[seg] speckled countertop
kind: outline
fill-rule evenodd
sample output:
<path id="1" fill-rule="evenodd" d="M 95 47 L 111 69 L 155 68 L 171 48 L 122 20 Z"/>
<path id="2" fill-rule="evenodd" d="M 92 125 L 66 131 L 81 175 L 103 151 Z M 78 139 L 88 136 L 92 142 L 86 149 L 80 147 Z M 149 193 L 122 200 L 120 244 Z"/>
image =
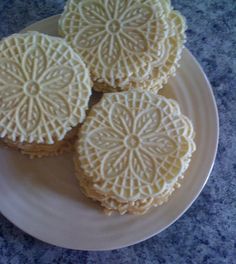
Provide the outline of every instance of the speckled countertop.
<path id="1" fill-rule="evenodd" d="M 225 263 L 230 264 L 236 263 L 236 0 L 174 0 L 173 4 L 175 8 L 180 10 L 186 17 L 188 22 L 188 39 L 187 46 L 195 56 L 201 64 L 209 78 L 215 94 L 220 116 L 220 138 L 218 156 L 212 174 L 205 188 L 197 200 L 187 212 L 172 226 L 160 234 L 140 244 L 123 249 L 104 252 L 87 252 L 68 250 L 48 245 L 29 236 L 15 227 L 2 216 L 0 216 L 0 264 L 55 263 L 71 264 L 80 263 L 128 263 L 156 263 L 180 264 L 191 263 L 209 263 L 220 264 Z M 0 37 L 6 36 L 23 28 L 27 25 L 41 19 L 61 12 L 65 1 L 59 0 L 0 0 Z"/>

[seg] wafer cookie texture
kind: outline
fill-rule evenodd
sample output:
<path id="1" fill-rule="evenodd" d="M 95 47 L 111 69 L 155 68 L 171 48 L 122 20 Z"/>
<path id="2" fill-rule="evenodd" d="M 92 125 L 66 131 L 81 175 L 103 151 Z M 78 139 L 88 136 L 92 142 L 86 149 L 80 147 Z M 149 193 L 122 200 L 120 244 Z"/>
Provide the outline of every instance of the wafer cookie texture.
<path id="1" fill-rule="evenodd" d="M 91 84 L 89 72 L 80 58 L 68 45 L 64 40 L 35 32 L 21 34 L 15 34 L 2 40 L 0 44 L 0 136 L 18 143 L 22 142 L 31 143 L 53 144 L 55 141 L 62 140 L 71 129 L 84 120 L 89 98 L 91 93 Z"/>
<path id="2" fill-rule="evenodd" d="M 85 122 L 80 129 L 79 138 L 77 145 L 77 155 L 75 159 L 76 166 L 81 173 L 78 173 L 78 178 L 82 177 L 88 182 L 87 193 L 93 192 L 98 193 L 103 196 L 99 200 L 115 199 L 119 204 L 140 201 L 151 198 L 157 198 L 169 189 L 172 189 L 187 168 L 192 154 L 195 149 L 193 128 L 188 118 L 181 114 L 178 104 L 173 100 L 147 92 L 137 91 L 132 90 L 127 92 L 106 94 L 99 103 L 92 108 Z"/>
<path id="3" fill-rule="evenodd" d="M 152 90 L 157 92 L 174 72 L 173 67 L 168 66 L 170 63 L 176 66 L 183 48 L 183 40 L 179 38 L 180 32 L 176 29 L 182 27 L 181 35 L 183 35 L 186 28 L 184 19 L 178 12 L 173 11 L 169 1 L 161 0 L 146 1 L 144 0 L 132 0 L 128 1 L 120 0 L 92 0 L 88 1 L 84 0 L 69 0 L 59 21 L 59 28 L 61 33 L 70 44 L 82 57 L 89 68 L 93 79 L 95 83 L 94 89 L 98 91 L 109 92 L 119 91 L 142 87 L 147 90 L 152 89 L 154 85 L 156 88 Z M 173 18 L 178 15 L 178 19 Z M 174 40 L 169 38 L 174 37 Z M 156 79 L 150 82 L 154 78 Z"/>
<path id="4" fill-rule="evenodd" d="M 170 29 L 168 37 L 162 42 L 160 56 L 161 58 L 159 63 L 153 66 L 152 70 L 148 78 L 140 82 L 135 80 L 131 81 L 127 86 L 126 89 L 133 88 L 139 88 L 141 84 L 144 90 L 149 90 L 156 93 L 167 83 L 170 77 L 175 75 L 177 69 L 180 65 L 180 60 L 183 52 L 184 44 L 186 40 L 185 29 L 186 31 L 186 23 L 184 18 L 179 12 L 175 11 L 171 11 L 168 16 L 169 21 L 170 25 L 169 27 Z"/>
<path id="5" fill-rule="evenodd" d="M 15 141 L 10 140 L 6 138 L 5 138 L 0 141 L 2 145 L 21 152 L 22 154 L 26 155 L 32 159 L 52 156 L 56 156 L 60 155 L 64 153 L 71 152 L 74 150 L 74 146 L 77 138 L 77 134 L 78 127 L 75 127 L 66 134 L 63 140 L 57 141 L 56 141 L 52 144 L 47 144 L 27 143 L 23 143 Z"/>
<path id="6" fill-rule="evenodd" d="M 130 77 L 141 79 L 148 75 L 151 70 L 151 62 L 154 61 L 158 62 L 159 58 L 158 49 L 159 51 L 159 44 L 168 34 L 168 25 L 165 18 L 166 16 L 162 1 L 146 1 L 136 0 L 126 1 L 120 0 L 112 1 L 102 0 L 84 1 L 70 0 L 67 4 L 59 22 L 60 31 L 62 32 L 66 39 L 78 53 L 80 53 L 85 62 L 89 66 L 94 80 L 100 81 L 104 81 L 111 86 L 122 86 L 122 83 L 129 81 Z"/>

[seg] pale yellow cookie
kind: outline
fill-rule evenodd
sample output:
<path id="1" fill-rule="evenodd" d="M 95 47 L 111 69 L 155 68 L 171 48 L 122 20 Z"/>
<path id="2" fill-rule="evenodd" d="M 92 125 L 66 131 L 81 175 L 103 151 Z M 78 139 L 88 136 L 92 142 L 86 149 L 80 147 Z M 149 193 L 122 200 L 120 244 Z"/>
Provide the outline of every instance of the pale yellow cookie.
<path id="1" fill-rule="evenodd" d="M 116 91 L 127 90 L 141 87 L 145 90 L 149 90 L 156 93 L 168 82 L 169 77 L 174 76 L 177 68 L 179 67 L 179 61 L 180 61 L 186 39 L 185 30 L 186 32 L 186 23 L 184 18 L 179 12 L 175 11 L 171 11 L 168 16 L 169 22 L 169 34 L 167 38 L 160 43 L 160 59 L 159 63 L 155 64 L 147 77 L 137 81 L 137 78 L 130 78 L 129 82 L 123 83 L 122 88 L 116 87 Z M 114 91 L 114 88 L 103 82 L 95 81 L 94 85 L 94 89 L 98 91 L 109 92 Z"/>
<path id="2" fill-rule="evenodd" d="M 49 145 L 44 149 L 54 153 L 54 144 L 62 141 L 68 132 L 84 120 L 91 91 L 92 84 L 89 76 L 89 72 L 80 58 L 64 40 L 35 32 L 21 34 L 15 34 L 0 41 L 0 135 L 1 139 L 22 147 L 31 145 L 37 148 L 37 144 Z"/>
<path id="3" fill-rule="evenodd" d="M 96 190 L 93 186 L 93 182 L 86 177 L 76 161 L 76 174 L 80 184 L 81 189 L 86 196 L 92 199 L 97 202 L 99 202 L 102 207 L 105 214 L 110 215 L 115 212 L 119 212 L 119 214 L 123 215 L 127 213 L 138 215 L 142 215 L 146 213 L 150 208 L 159 206 L 168 201 L 169 198 L 175 189 L 180 187 L 180 183 L 175 183 L 174 187 L 168 186 L 170 187 L 153 199 L 152 197 L 144 199 L 128 202 L 130 201 L 122 201 L 117 199 L 113 197 L 108 194 L 102 194 Z M 180 177 L 181 179 L 184 177 Z"/>
<path id="4" fill-rule="evenodd" d="M 80 180 L 80 185 L 82 190 L 86 196 L 94 200 L 95 201 L 99 202 L 103 209 L 103 210 L 106 215 L 110 215 L 114 213 L 114 212 L 118 212 L 119 214 L 123 215 L 127 213 L 138 215 L 143 215 L 153 207 L 155 207 L 159 206 L 168 201 L 169 198 L 174 191 L 175 189 L 180 187 L 180 184 L 176 183 L 175 186 L 171 187 L 167 190 L 161 194 L 154 198 L 148 198 L 140 200 L 129 202 L 120 201 L 108 195 L 99 193 L 93 188 L 91 183 L 84 181 L 84 182 Z"/>
<path id="5" fill-rule="evenodd" d="M 174 187 L 182 176 L 189 165 L 192 154 L 195 150 L 193 126 L 188 118 L 182 114 L 176 101 L 148 92 L 136 90 L 131 90 L 127 92 L 105 94 L 100 102 L 93 107 L 81 128 L 79 134 L 79 138 L 76 149 L 75 165 L 77 169 L 77 175 L 87 196 L 99 201 L 107 210 L 112 212 L 116 210 L 123 214 L 127 212 L 140 214 L 146 212 L 150 207 L 158 205 L 167 200 L 167 198 L 172 192 Z M 142 204 L 144 209 L 138 207 Z"/>
<path id="6" fill-rule="evenodd" d="M 143 84 L 146 89 L 154 92 L 158 92 L 168 81 L 169 77 L 174 76 L 176 72 L 176 70 L 179 66 L 179 62 L 181 58 L 184 47 L 184 45 L 186 38 L 185 32 L 187 28 L 186 23 L 184 17 L 180 13 L 176 11 L 172 11 L 169 15 L 169 19 L 172 26 L 172 30 L 169 36 L 163 43 L 163 60 L 161 64 L 154 66 L 150 76 Z M 135 86 L 138 87 L 138 85 Z"/>
<path id="7" fill-rule="evenodd" d="M 170 29 L 169 25 L 168 16 L 171 9 L 169 1 L 161 0 L 154 0 L 150 1 L 140 0 L 132 0 L 128 1 L 120 0 L 69 0 L 59 21 L 59 30 L 63 35 L 67 41 L 81 56 L 90 69 L 93 80 L 99 83 L 104 83 L 112 87 L 115 92 L 117 86 L 122 90 L 133 79 L 140 81 L 148 77 L 154 64 L 158 64 L 161 60 L 161 56 L 162 41 L 168 37 Z"/>
<path id="8" fill-rule="evenodd" d="M 26 155 L 30 157 L 31 159 L 52 156 L 57 156 L 67 152 L 71 152 L 74 150 L 74 146 L 77 138 L 78 132 L 78 127 L 75 127 L 66 134 L 63 140 L 59 141 L 56 141 L 52 144 L 42 144 L 26 143 L 16 142 L 18 141 L 13 142 L 13 141 L 6 138 L 2 139 L 1 142 L 6 146 L 11 148 L 12 149 L 19 150 L 21 153 Z"/>
<path id="9" fill-rule="evenodd" d="M 126 202 L 118 200 L 109 196 L 109 194 L 102 194 L 96 191 L 93 186 L 93 182 L 87 177 L 84 174 L 80 167 L 78 159 L 76 163 L 77 155 L 75 160 L 76 170 L 76 174 L 79 180 L 81 188 L 85 195 L 90 198 L 100 203 L 103 208 L 104 214 L 110 215 L 115 212 L 119 212 L 122 215 L 128 213 L 138 215 L 142 215 L 146 213 L 150 208 L 159 206 L 168 201 L 169 198 L 175 189 L 179 188 L 181 185 L 179 181 L 174 184 L 173 186 L 169 186 L 165 191 L 154 198 L 149 198 L 130 202 Z M 192 125 L 188 118 L 184 118 L 184 120 L 187 130 L 186 135 L 193 140 L 194 136 L 194 130 Z M 176 101 L 169 99 L 169 101 L 172 105 L 174 107 L 173 110 L 177 115 L 180 115 L 180 110 L 178 105 Z M 191 141 L 191 148 L 190 153 L 193 153 L 195 150 L 195 145 L 194 141 Z M 188 167 L 191 157 L 187 157 L 184 161 L 186 168 Z M 183 180 L 184 176 L 183 175 L 178 178 Z"/>

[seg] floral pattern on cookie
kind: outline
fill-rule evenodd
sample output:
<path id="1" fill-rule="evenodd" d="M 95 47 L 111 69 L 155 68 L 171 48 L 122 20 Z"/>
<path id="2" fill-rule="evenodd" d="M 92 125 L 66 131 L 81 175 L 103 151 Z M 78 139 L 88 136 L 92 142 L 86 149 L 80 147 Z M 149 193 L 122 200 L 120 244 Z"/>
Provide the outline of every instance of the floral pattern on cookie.
<path id="1" fill-rule="evenodd" d="M 144 93 L 139 91 L 130 91 L 117 94 L 106 94 L 100 103 L 94 107 L 91 113 L 82 128 L 80 134 L 80 139 L 78 147 L 80 154 L 80 164 L 86 175 L 92 177 L 94 184 L 94 188 L 99 192 L 106 193 L 110 196 L 115 195 L 119 200 L 129 201 L 154 197 L 164 191 L 166 187 L 173 185 L 183 173 L 187 167 L 184 161 L 188 161 L 194 149 L 193 136 L 188 134 L 190 129 L 186 122 L 186 117 L 176 110 L 176 106 L 172 101 L 160 96 L 156 96 L 148 92 Z"/>
<path id="2" fill-rule="evenodd" d="M 1 137 L 7 137 L 14 141 L 17 137 L 21 141 L 25 141 L 41 143 L 52 143 L 56 139 L 60 140 L 71 127 L 82 121 L 85 115 L 86 106 L 90 93 L 90 82 L 88 72 L 80 58 L 68 47 L 66 43 L 62 40 L 37 33 L 31 33 L 14 35 L 2 41 L 0 45 L 0 113 Z M 84 94 L 85 97 L 79 100 L 75 97 Z"/>
<path id="3" fill-rule="evenodd" d="M 133 0 L 129 1 L 119 0 L 100 0 L 96 1 L 92 0 L 86 1 L 70 0 L 67 5 L 63 14 L 59 22 L 60 28 L 66 39 L 78 53 L 79 52 L 84 60 L 88 65 L 92 73 L 94 80 L 101 79 L 106 81 L 109 85 L 113 86 L 127 78 L 147 76 L 151 69 L 151 62 L 154 58 L 158 62 L 159 58 L 158 51 L 160 42 L 168 35 L 167 23 L 165 20 L 165 13 L 162 1 L 153 1 Z M 153 48 L 155 46 L 155 53 Z"/>

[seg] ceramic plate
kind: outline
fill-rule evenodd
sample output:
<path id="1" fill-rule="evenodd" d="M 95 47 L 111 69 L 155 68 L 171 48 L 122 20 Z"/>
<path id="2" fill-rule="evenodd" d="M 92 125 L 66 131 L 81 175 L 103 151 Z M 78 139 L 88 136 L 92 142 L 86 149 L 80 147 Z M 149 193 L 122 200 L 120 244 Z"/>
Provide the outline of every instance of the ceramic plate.
<path id="1" fill-rule="evenodd" d="M 130 215 L 120 216 L 116 215 L 109 217 L 104 215 L 96 204 L 92 202 L 82 195 L 74 175 L 72 158 L 70 154 L 54 158 L 47 158 L 30 160 L 16 151 L 0 147 L 0 207 L 2 214 L 22 230 L 35 237 L 51 244 L 67 248 L 85 250 L 101 250 L 116 249 L 137 243 L 159 233 L 175 222 L 191 205 L 200 193 L 206 183 L 212 168 L 215 158 L 218 140 L 218 119 L 217 110 L 211 87 L 205 75 L 199 65 L 189 51 L 185 48 L 181 63 L 181 67 L 178 71 L 176 77 L 170 80 L 169 85 L 161 92 L 169 97 L 177 99 L 184 114 L 192 119 L 196 132 L 197 151 L 194 153 L 191 165 L 186 174 L 181 188 L 176 191 L 167 203 L 160 207 L 152 210 L 144 216 L 134 216 Z M 24 31 L 38 31 L 57 36 L 57 26 L 58 16 L 54 16 L 27 27 Z"/>

